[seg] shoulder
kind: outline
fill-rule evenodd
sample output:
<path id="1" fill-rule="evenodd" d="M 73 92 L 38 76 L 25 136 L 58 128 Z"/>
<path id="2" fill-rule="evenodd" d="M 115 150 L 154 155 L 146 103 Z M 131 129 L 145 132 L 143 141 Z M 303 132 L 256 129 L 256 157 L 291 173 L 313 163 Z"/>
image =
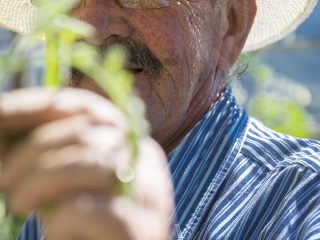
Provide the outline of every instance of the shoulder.
<path id="1" fill-rule="evenodd" d="M 278 133 L 266 127 L 261 123 L 254 119 L 249 119 L 244 135 L 240 152 L 238 156 L 244 159 L 258 169 L 252 185 L 254 185 L 254 189 L 250 201 L 250 212 L 247 219 L 242 217 L 241 222 L 247 222 L 248 226 L 252 225 L 252 219 L 257 219 L 256 227 L 252 234 L 258 239 L 264 239 L 268 236 L 273 236 L 269 239 L 282 239 L 285 235 L 289 239 L 319 239 L 320 231 L 320 142 L 315 140 L 307 139 L 301 139 Z"/>
<path id="2" fill-rule="evenodd" d="M 306 168 L 320 175 L 320 141 L 308 139 L 300 139 L 284 134 L 278 133 L 268 128 L 258 121 L 251 118 L 248 123 L 243 142 L 243 145 L 240 153 L 258 163 L 263 165 L 270 170 L 295 166 L 299 166 L 302 168 Z"/>

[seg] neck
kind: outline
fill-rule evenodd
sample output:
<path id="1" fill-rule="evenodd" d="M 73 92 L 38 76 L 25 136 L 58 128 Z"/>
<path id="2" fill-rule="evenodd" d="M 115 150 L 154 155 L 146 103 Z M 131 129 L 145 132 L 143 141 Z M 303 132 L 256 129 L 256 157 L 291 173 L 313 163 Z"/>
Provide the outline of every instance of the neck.
<path id="1" fill-rule="evenodd" d="M 176 132 L 171 139 L 164 144 L 162 144 L 163 149 L 166 151 L 167 155 L 173 150 L 188 133 L 203 117 L 214 105 L 219 99 L 226 86 L 224 77 L 221 71 L 217 71 L 215 75 L 210 79 L 204 82 L 204 83 L 198 90 L 194 96 L 188 109 L 185 115 L 185 120 Z"/>

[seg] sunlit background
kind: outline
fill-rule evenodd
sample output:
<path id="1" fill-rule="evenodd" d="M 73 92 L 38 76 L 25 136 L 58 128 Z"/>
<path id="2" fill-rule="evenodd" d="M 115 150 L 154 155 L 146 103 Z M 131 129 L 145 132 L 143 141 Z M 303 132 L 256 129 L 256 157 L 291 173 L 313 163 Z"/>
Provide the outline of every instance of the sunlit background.
<path id="1" fill-rule="evenodd" d="M 282 41 L 263 50 L 259 51 L 243 56 L 240 61 L 240 67 L 248 67 L 247 72 L 237 79 L 233 80 L 232 83 L 239 102 L 249 111 L 251 115 L 260 120 L 268 126 L 278 131 L 299 137 L 320 139 L 320 5 L 318 4 L 312 15 L 292 34 L 287 37 Z"/>

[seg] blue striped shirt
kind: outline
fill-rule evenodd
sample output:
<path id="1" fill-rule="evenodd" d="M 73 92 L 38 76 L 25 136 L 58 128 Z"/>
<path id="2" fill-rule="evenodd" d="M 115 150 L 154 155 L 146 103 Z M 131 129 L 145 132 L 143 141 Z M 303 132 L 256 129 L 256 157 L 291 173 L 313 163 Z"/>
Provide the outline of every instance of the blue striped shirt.
<path id="1" fill-rule="evenodd" d="M 175 212 L 170 218 L 175 224 L 171 239 L 192 239 L 199 240 L 214 239 L 251 240 L 300 239 L 308 240 L 320 239 L 320 142 L 313 140 L 299 139 L 272 131 L 256 120 L 248 117 L 246 113 L 236 102 L 229 88 L 217 103 L 189 133 L 168 157 L 174 186 Z M 26 224 L 19 239 L 24 240 L 39 240 L 39 224 L 32 217 Z"/>

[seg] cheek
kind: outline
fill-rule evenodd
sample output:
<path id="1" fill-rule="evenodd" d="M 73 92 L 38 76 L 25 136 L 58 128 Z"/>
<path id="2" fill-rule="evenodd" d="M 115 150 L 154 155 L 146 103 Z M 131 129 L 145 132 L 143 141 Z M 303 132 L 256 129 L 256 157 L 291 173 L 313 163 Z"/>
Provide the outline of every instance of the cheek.
<path id="1" fill-rule="evenodd" d="M 181 76 L 174 75 L 168 72 L 163 72 L 157 79 L 141 78 L 135 81 L 135 85 L 140 95 L 146 103 L 148 112 L 148 118 L 153 124 L 153 128 L 156 125 L 164 124 L 168 119 L 175 115 L 180 111 L 182 111 L 186 108 L 183 106 L 188 104 L 188 97 L 184 93 L 188 93 L 188 89 L 185 85 L 185 82 L 177 80 Z"/>
<path id="2" fill-rule="evenodd" d="M 152 12 L 148 13 L 140 13 L 136 18 L 136 23 L 137 31 L 140 37 L 160 60 L 165 66 L 174 66 L 180 64 L 182 55 L 180 49 L 181 42 L 178 23 L 175 18 L 171 16 L 170 11 L 166 11 L 168 12 L 162 14 L 152 15 Z"/>
<path id="3" fill-rule="evenodd" d="M 140 13 L 135 16 L 134 15 L 136 31 L 141 39 L 162 63 L 164 67 L 164 72 L 160 78 L 155 81 L 149 89 L 152 91 L 152 94 L 145 94 L 153 97 L 148 98 L 148 105 L 152 105 L 152 109 L 158 108 L 157 106 L 161 106 L 161 108 L 165 108 L 168 112 L 176 111 L 176 105 L 187 104 L 190 92 L 190 82 L 194 77 L 191 73 L 186 57 L 186 52 L 193 51 L 185 38 L 188 35 L 183 31 L 185 30 L 181 23 L 181 19 L 177 17 L 176 11 L 167 9 L 165 10 L 158 10 L 157 15 L 153 11 Z"/>
<path id="4" fill-rule="evenodd" d="M 199 41 L 201 38 L 199 28 L 192 26 L 192 22 L 189 21 L 192 14 L 187 8 L 183 11 L 176 9 L 172 10 L 166 9 L 166 11 L 162 10 L 157 10 L 157 14 L 152 11 L 140 12 L 131 14 L 132 20 L 131 22 L 138 36 L 149 48 L 162 63 L 165 69 L 164 73 L 154 81 L 146 80 L 136 84 L 146 102 L 148 111 L 148 117 L 152 124 L 155 134 L 171 127 L 183 121 L 195 91 L 196 84 L 200 77 L 201 68 L 198 65 L 200 56 Z"/>
<path id="5" fill-rule="evenodd" d="M 185 13 L 181 15 L 180 19 L 183 23 L 183 34 L 184 34 L 183 38 L 186 39 L 186 54 L 185 52 L 187 64 L 194 73 L 199 74 L 194 81 L 196 81 L 200 78 L 200 74 L 204 71 L 204 67 L 209 61 L 208 57 L 209 53 L 209 46 L 214 43 L 208 41 L 208 37 L 209 33 L 208 32 L 210 28 L 206 23 L 205 19 L 202 14 L 206 15 L 206 11 L 200 14 L 195 10 L 196 6 L 188 7 L 183 6 L 181 11 Z M 197 82 L 193 82 L 194 85 Z"/>
<path id="6" fill-rule="evenodd" d="M 184 90 L 184 97 L 192 91 L 193 81 L 197 80 L 199 77 L 200 68 L 198 67 L 200 55 L 199 46 L 199 34 L 200 30 L 191 25 L 197 20 L 190 22 L 190 18 L 194 18 L 195 14 L 185 9 L 181 11 L 182 6 L 174 9 L 159 10 L 147 12 L 149 11 L 138 14 L 134 17 L 136 30 L 142 40 L 146 44 L 162 63 L 165 69 L 173 79 L 175 85 L 179 86 L 180 95 Z"/>

